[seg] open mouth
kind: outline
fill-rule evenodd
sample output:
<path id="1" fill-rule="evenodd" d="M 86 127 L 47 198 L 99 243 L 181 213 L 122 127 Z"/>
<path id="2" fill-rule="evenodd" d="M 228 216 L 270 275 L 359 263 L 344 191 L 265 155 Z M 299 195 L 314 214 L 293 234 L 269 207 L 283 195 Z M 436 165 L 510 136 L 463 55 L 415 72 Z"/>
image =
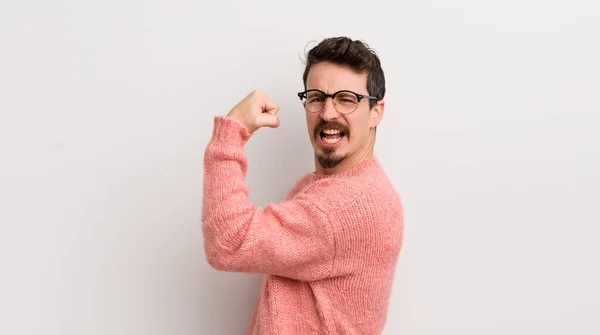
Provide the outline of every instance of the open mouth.
<path id="1" fill-rule="evenodd" d="M 344 132 L 338 129 L 325 129 L 320 132 L 320 134 L 321 140 L 326 144 L 334 144 L 338 142 L 345 136 Z"/>

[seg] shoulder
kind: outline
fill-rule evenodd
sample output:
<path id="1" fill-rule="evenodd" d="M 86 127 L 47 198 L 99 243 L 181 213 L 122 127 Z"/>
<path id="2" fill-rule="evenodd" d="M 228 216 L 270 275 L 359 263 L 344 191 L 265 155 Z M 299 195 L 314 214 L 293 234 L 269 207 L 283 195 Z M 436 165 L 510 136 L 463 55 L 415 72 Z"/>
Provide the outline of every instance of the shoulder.
<path id="1" fill-rule="evenodd" d="M 378 212 L 382 209 L 386 210 L 401 210 L 401 201 L 399 196 L 392 184 L 383 171 L 379 171 L 375 173 L 359 174 L 342 178 L 322 178 L 311 183 L 297 196 L 312 203 L 327 213 L 331 212 L 344 211 L 347 209 L 353 209 L 354 215 L 358 214 L 356 211 L 364 213 L 369 216 L 374 212 Z"/>
<path id="2" fill-rule="evenodd" d="M 292 187 L 288 193 L 285 199 L 286 200 L 290 200 L 295 198 L 301 193 L 309 186 L 311 182 L 312 175 L 311 173 L 307 173 L 297 180 Z"/>
<path id="3" fill-rule="evenodd" d="M 370 255 L 378 259 L 388 260 L 397 254 L 402 244 L 403 236 L 404 218 L 401 200 L 391 182 L 381 170 L 376 173 L 358 174 L 343 178 L 325 178 L 317 180 L 304 190 L 301 196 L 324 213 L 330 224 L 336 240 L 338 258 L 349 257 L 353 259 L 360 258 L 364 255 Z"/>

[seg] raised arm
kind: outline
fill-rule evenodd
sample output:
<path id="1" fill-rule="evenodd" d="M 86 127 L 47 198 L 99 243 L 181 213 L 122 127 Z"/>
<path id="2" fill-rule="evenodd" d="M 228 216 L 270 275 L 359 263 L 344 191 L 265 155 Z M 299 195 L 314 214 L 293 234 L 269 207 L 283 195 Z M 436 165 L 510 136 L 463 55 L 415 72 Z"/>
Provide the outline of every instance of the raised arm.
<path id="1" fill-rule="evenodd" d="M 248 198 L 248 187 L 244 180 L 247 172 L 247 162 L 243 147 L 251 135 L 250 128 L 237 118 L 229 116 L 219 116 L 214 118 L 214 128 L 212 137 L 205 151 L 204 164 L 203 230 L 205 251 L 208 262 L 217 270 L 273 274 L 301 280 L 316 280 L 330 276 L 336 252 L 336 245 L 329 217 L 318 205 L 319 192 L 310 187 L 293 200 L 258 208 L 253 205 Z"/>

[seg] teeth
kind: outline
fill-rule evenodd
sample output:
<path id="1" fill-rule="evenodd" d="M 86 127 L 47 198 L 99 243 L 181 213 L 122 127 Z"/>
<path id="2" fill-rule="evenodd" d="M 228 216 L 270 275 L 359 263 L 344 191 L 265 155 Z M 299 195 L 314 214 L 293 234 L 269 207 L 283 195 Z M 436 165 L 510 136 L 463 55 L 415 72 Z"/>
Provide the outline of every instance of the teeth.
<path id="1" fill-rule="evenodd" d="M 336 134 L 342 133 L 340 132 L 342 131 L 335 129 L 325 129 L 324 128 L 323 133 L 331 135 Z"/>
<path id="2" fill-rule="evenodd" d="M 323 138 L 322 139 L 323 142 L 328 144 L 332 144 L 336 143 L 341 140 L 341 137 L 333 139 Z"/>

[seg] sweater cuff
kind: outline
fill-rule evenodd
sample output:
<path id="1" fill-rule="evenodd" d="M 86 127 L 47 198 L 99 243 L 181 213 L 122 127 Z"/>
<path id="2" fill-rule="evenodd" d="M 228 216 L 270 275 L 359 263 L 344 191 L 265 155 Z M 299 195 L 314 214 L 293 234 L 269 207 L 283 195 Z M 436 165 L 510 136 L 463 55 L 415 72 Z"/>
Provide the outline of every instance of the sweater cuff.
<path id="1" fill-rule="evenodd" d="M 226 116 L 214 116 L 213 140 L 223 144 L 227 144 L 236 146 L 240 145 L 243 146 L 248 141 L 251 136 L 248 130 L 244 124 L 236 120 Z"/>

